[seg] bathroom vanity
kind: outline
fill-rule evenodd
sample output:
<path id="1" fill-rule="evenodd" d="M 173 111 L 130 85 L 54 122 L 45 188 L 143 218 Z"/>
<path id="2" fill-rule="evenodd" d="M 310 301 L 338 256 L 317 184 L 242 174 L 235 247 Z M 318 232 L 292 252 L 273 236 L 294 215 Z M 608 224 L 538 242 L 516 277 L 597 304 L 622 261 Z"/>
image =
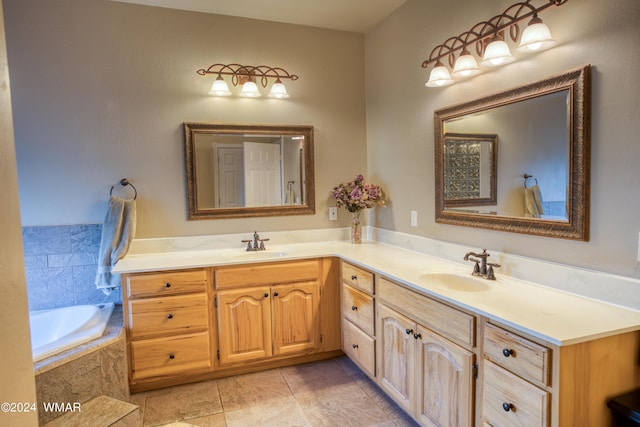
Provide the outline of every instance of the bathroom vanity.
<path id="1" fill-rule="evenodd" d="M 331 357 L 344 353 L 370 378 L 420 424 L 428 426 L 608 426 L 611 421 L 606 399 L 640 386 L 640 312 L 501 275 L 495 282 L 470 276 L 471 267 L 388 245 L 371 243 L 354 246 L 340 241 L 288 245 L 285 249 L 240 257 L 237 250 L 213 250 L 131 255 L 116 266 L 123 275 L 123 301 L 129 349 L 131 390 L 138 391 Z"/>

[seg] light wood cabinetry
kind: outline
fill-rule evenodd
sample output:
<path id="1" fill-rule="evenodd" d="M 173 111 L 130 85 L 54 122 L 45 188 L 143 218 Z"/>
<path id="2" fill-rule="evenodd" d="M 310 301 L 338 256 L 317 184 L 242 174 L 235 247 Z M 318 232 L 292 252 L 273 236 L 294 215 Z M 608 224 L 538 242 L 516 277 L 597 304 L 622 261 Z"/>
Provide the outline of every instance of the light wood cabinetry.
<path id="1" fill-rule="evenodd" d="M 321 351 L 320 306 L 320 288 L 321 260 L 313 260 L 262 265 L 222 267 L 216 270 L 216 301 L 218 315 L 219 357 L 221 366 L 260 360 L 273 357 L 314 353 Z M 243 283 L 264 286 L 239 287 Z"/>
<path id="2" fill-rule="evenodd" d="M 124 321 L 129 342 L 130 372 L 130 382 L 134 384 L 139 381 L 151 378 L 164 378 L 187 372 L 206 372 L 212 370 L 210 325 L 209 286 L 209 272 L 205 269 L 160 273 L 147 273 L 123 276 L 123 301 Z"/>
<path id="3" fill-rule="evenodd" d="M 475 317 L 409 290 L 381 277 L 378 281 L 379 291 L 377 307 L 378 331 L 378 363 L 379 385 L 402 407 L 424 426 L 472 426 L 474 422 L 474 367 L 475 355 L 471 346 L 475 341 Z M 448 334 L 445 326 L 447 319 L 454 321 Z M 434 331 L 434 325 L 441 329 L 442 333 Z M 454 341 L 466 343 L 466 349 Z"/>
<path id="4" fill-rule="evenodd" d="M 375 287 L 374 276 L 371 272 L 343 261 L 341 267 L 341 302 L 342 324 L 342 346 L 344 353 L 358 365 L 371 377 L 375 377 L 375 323 L 374 318 L 375 308 L 374 297 Z"/>

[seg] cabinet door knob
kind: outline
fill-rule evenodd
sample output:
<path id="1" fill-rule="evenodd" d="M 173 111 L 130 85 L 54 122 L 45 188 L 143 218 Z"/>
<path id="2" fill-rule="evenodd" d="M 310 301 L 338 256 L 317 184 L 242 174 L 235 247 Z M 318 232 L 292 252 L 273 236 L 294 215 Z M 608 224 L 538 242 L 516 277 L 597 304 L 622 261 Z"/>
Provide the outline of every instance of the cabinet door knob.
<path id="1" fill-rule="evenodd" d="M 269 295 L 266 291 L 264 294 L 265 299 L 266 298 L 270 297 L 269 296 Z"/>
<path id="2" fill-rule="evenodd" d="M 413 329 L 406 329 L 406 333 L 407 335 L 411 335 L 413 333 Z"/>
<path id="3" fill-rule="evenodd" d="M 357 311 L 358 307 L 354 305 L 354 306 L 351 307 L 352 311 Z"/>
<path id="4" fill-rule="evenodd" d="M 278 291 L 274 292 L 274 296 L 276 297 L 280 294 L 277 292 Z"/>
<path id="5" fill-rule="evenodd" d="M 173 318 L 173 314 L 169 313 L 167 316 L 168 319 L 172 319 Z"/>
<path id="6" fill-rule="evenodd" d="M 415 339 L 421 339 L 421 334 L 417 333 L 415 333 L 414 336 Z"/>
<path id="7" fill-rule="evenodd" d="M 513 355 L 514 353 L 515 352 L 511 349 L 506 348 L 502 350 L 502 355 L 503 353 L 504 357 L 509 357 Z"/>
<path id="8" fill-rule="evenodd" d="M 166 288 L 170 288 L 171 287 L 171 283 L 167 282 L 166 281 L 165 286 Z"/>
<path id="9" fill-rule="evenodd" d="M 174 358 L 175 360 L 175 355 L 174 354 L 170 354 L 169 357 L 169 359 L 173 360 Z"/>
<path id="10" fill-rule="evenodd" d="M 502 407 L 504 411 L 508 412 L 514 409 L 514 405 L 506 402 L 502 404 Z"/>
<path id="11" fill-rule="evenodd" d="M 356 275 L 352 275 L 351 278 L 351 280 L 357 280 L 357 276 Z"/>
<path id="12" fill-rule="evenodd" d="M 352 346 L 355 350 L 356 348 L 357 350 L 358 346 L 357 344 L 353 344 Z"/>

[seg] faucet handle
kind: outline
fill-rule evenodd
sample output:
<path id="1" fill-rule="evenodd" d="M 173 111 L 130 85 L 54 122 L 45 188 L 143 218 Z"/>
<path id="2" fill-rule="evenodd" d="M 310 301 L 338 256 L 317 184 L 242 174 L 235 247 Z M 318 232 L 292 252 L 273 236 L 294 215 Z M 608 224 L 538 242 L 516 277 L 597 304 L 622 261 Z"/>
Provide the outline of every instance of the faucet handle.
<path id="1" fill-rule="evenodd" d="M 251 240 L 241 240 L 242 243 L 247 243 L 247 246 L 246 251 L 252 251 Z"/>
<path id="2" fill-rule="evenodd" d="M 488 266 L 487 270 L 487 274 L 486 279 L 491 280 L 496 280 L 496 278 L 494 272 L 493 267 L 500 267 L 500 264 L 494 263 L 488 263 L 487 266 Z"/>
<path id="3" fill-rule="evenodd" d="M 259 249 L 261 250 L 265 250 L 266 249 L 264 243 L 265 241 L 269 241 L 270 239 L 268 238 L 264 238 L 266 239 L 259 239 L 260 243 Z"/>

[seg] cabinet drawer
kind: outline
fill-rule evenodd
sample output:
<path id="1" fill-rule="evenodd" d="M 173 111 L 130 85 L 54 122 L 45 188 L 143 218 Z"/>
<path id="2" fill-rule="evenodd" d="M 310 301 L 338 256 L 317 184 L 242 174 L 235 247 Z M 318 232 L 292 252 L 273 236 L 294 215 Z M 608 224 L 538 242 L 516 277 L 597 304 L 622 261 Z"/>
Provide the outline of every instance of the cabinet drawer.
<path id="1" fill-rule="evenodd" d="M 320 272 L 320 264 L 319 260 L 309 260 L 307 261 L 287 262 L 272 264 L 256 264 L 222 267 L 215 269 L 215 283 L 216 289 L 227 289 L 240 287 L 270 285 L 293 282 L 298 282 L 318 279 Z"/>
<path id="2" fill-rule="evenodd" d="M 371 376 L 375 376 L 375 340 L 363 332 L 357 327 L 347 320 L 343 320 L 343 350 L 348 357 L 353 360 L 364 370 Z"/>
<path id="3" fill-rule="evenodd" d="M 133 373 L 133 378 L 138 379 L 156 376 L 169 375 L 189 371 L 204 370 L 210 368 L 211 364 L 209 337 L 208 332 L 193 334 L 165 338 L 157 338 L 131 342 Z"/>
<path id="4" fill-rule="evenodd" d="M 500 365 L 521 376 L 526 379 L 540 383 L 547 386 L 549 382 L 550 356 L 551 350 L 520 336 L 488 323 L 485 323 L 484 344 L 484 353 L 487 358 Z"/>
<path id="5" fill-rule="evenodd" d="M 491 425 L 502 426 L 509 426 L 544 427 L 548 425 L 548 415 L 549 393 L 534 386 L 492 363 L 485 360 L 484 365 L 483 420 Z"/>
<path id="6" fill-rule="evenodd" d="M 206 294 L 189 294 L 167 297 L 142 299 L 129 301 L 129 325 L 132 338 L 162 334 L 191 332 L 200 329 L 207 329 L 208 321 L 207 298 Z"/>
<path id="7" fill-rule="evenodd" d="M 378 288 L 379 298 L 395 306 L 415 321 L 464 346 L 472 348 L 475 344 L 475 317 L 412 291 L 380 277 Z"/>
<path id="8" fill-rule="evenodd" d="M 349 320 L 362 329 L 363 331 L 372 336 L 374 335 L 374 305 L 372 297 L 345 284 L 342 284 L 342 316 Z"/>
<path id="9" fill-rule="evenodd" d="M 350 285 L 370 294 L 374 294 L 374 275 L 371 273 L 365 270 L 342 261 L 341 266 L 342 281 Z"/>
<path id="10" fill-rule="evenodd" d="M 151 274 L 139 274 L 126 276 L 126 284 L 127 296 L 131 298 L 146 297 L 151 296 L 156 297 L 162 295 L 171 295 L 192 292 L 202 292 L 206 291 L 207 279 L 207 271 L 203 269 L 197 270 Z"/>

